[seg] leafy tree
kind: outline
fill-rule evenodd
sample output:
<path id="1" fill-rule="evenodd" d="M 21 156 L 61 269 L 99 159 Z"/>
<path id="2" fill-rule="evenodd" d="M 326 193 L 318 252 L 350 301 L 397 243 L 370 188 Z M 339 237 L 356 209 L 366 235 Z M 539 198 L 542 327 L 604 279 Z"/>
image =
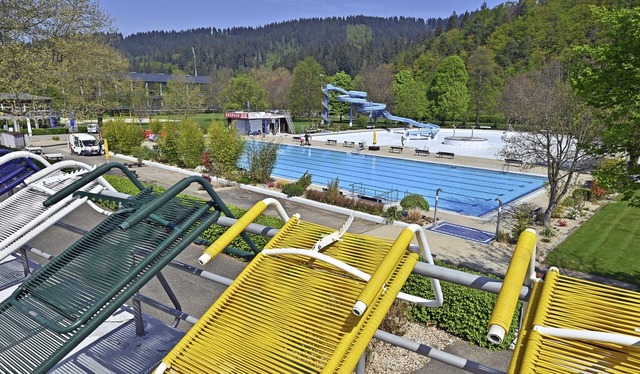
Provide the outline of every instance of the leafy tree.
<path id="1" fill-rule="evenodd" d="M 421 82 L 426 86 L 431 82 L 433 73 L 439 61 L 438 56 L 431 52 L 427 53 L 421 53 L 415 60 L 412 65 L 412 69 L 413 75 L 417 81 Z"/>
<path id="2" fill-rule="evenodd" d="M 502 108 L 509 117 L 518 125 L 519 131 L 503 136 L 504 148 L 497 154 L 502 157 L 523 160 L 527 166 L 543 164 L 547 166 L 548 190 L 549 201 L 543 217 L 543 224 L 548 226 L 553 211 L 572 188 L 579 173 L 588 170 L 591 159 L 587 151 L 589 145 L 595 142 L 600 132 L 600 127 L 593 117 L 592 111 L 572 92 L 568 83 L 563 77 L 560 64 L 553 64 L 530 75 L 519 75 L 509 80 L 503 93 Z"/>
<path id="3" fill-rule="evenodd" d="M 266 67 L 259 69 L 253 69 L 250 74 L 256 81 L 259 84 L 263 87 L 266 92 L 266 100 L 271 108 L 283 109 L 288 108 L 287 93 L 291 84 L 292 78 L 292 74 L 287 69 L 280 67 L 273 70 Z"/>
<path id="4" fill-rule="evenodd" d="M 161 122 L 157 119 L 155 118 L 150 121 L 149 126 L 150 131 L 154 134 L 159 135 L 161 134 L 163 127 L 162 122 Z"/>
<path id="5" fill-rule="evenodd" d="M 575 50 L 582 59 L 580 66 L 575 71 L 572 82 L 577 91 L 586 102 L 599 109 L 600 120 L 607 125 L 598 142 L 594 142 L 593 153 L 612 156 L 621 154 L 626 156 L 627 164 L 626 173 L 619 173 L 620 177 L 617 184 L 631 205 L 640 207 L 640 197 L 635 193 L 640 187 L 639 183 L 629 183 L 633 176 L 640 174 L 640 126 L 640 60 L 637 55 L 640 48 L 640 8 L 608 10 L 602 8 L 592 8 L 599 26 L 599 44 L 579 46 Z"/>
<path id="6" fill-rule="evenodd" d="M 246 74 L 240 74 L 230 80 L 228 84 L 223 90 L 221 94 L 221 100 L 223 109 L 233 109 L 238 110 L 246 108 L 248 103 L 250 104 L 252 110 L 259 110 L 267 108 L 266 97 L 266 90 L 258 84 L 252 77 Z"/>
<path id="7" fill-rule="evenodd" d="M 150 107 L 150 96 L 142 82 L 138 82 L 130 81 L 129 101 L 129 105 L 130 109 L 132 115 L 137 117 L 140 124 L 141 124 L 143 119 L 148 116 Z"/>
<path id="8" fill-rule="evenodd" d="M 394 108 L 394 114 L 404 117 L 415 119 L 422 119 L 428 116 L 428 102 L 426 96 L 426 90 L 423 84 L 413 79 L 409 79 L 402 84 L 395 85 L 395 90 L 396 102 Z"/>
<path id="9" fill-rule="evenodd" d="M 244 151 L 245 141 L 243 137 L 239 135 L 235 128 L 230 127 L 222 120 L 213 120 L 208 130 L 208 134 L 206 143 L 207 161 L 206 165 L 213 175 L 226 178 L 231 178 Z"/>
<path id="10" fill-rule="evenodd" d="M 354 86 L 367 92 L 370 100 L 377 102 L 386 103 L 389 107 L 394 101 L 393 80 L 394 78 L 392 66 L 383 64 L 374 67 L 367 65 L 363 67 L 359 75 L 354 82 Z"/>
<path id="11" fill-rule="evenodd" d="M 476 126 L 479 122 L 480 113 L 491 113 L 495 112 L 497 102 L 498 88 L 500 84 L 500 80 L 497 74 L 498 67 L 493 58 L 491 50 L 486 47 L 479 47 L 470 57 L 467 65 L 469 76 L 468 86 L 470 95 L 470 108 L 473 112 Z"/>
<path id="12" fill-rule="evenodd" d="M 140 145 L 143 139 L 143 134 L 140 128 L 136 125 L 127 122 L 122 118 L 118 118 L 104 123 L 101 129 L 103 137 L 107 139 L 110 151 L 129 155 L 133 154 Z"/>
<path id="13" fill-rule="evenodd" d="M 350 111 L 350 104 L 338 101 L 336 97 L 340 94 L 333 90 L 330 94 L 331 99 L 330 102 L 331 115 L 338 115 L 341 123 L 342 121 L 342 117 L 345 115 L 349 115 Z M 340 87 L 346 90 L 352 90 L 353 88 L 352 77 L 342 71 L 337 73 L 332 77 L 328 79 L 334 86 Z"/>
<path id="14" fill-rule="evenodd" d="M 294 115 L 311 118 L 312 114 L 322 110 L 322 105 L 323 93 L 321 89 L 321 77 L 324 73 L 324 69 L 313 57 L 309 56 L 298 63 L 294 69 L 292 83 L 288 95 L 288 100 L 290 104 L 290 108 Z"/>
<path id="15" fill-rule="evenodd" d="M 180 166 L 181 160 L 178 148 L 178 139 L 179 127 L 176 122 L 165 122 L 163 125 L 162 135 L 157 144 L 159 149 L 159 155 L 160 161 Z"/>
<path id="16" fill-rule="evenodd" d="M 451 56 L 444 59 L 437 67 L 427 95 L 428 99 L 433 102 L 434 108 L 434 114 L 439 118 L 444 120 L 448 118 L 454 120 L 461 117 L 467 110 L 469 102 L 469 96 L 467 86 L 468 75 L 464 63 L 460 57 L 456 56 Z"/>
<path id="17" fill-rule="evenodd" d="M 212 84 L 208 85 L 206 94 L 207 100 L 211 100 L 211 102 L 215 103 L 218 107 L 223 108 L 224 106 L 224 98 L 222 95 L 223 90 L 227 87 L 229 83 L 234 76 L 233 70 L 229 68 L 220 68 L 215 70 L 211 74 L 211 78 Z"/>
<path id="18" fill-rule="evenodd" d="M 190 119 L 184 119 L 179 123 L 178 128 L 177 135 L 175 140 L 176 148 L 179 160 L 179 165 L 188 168 L 194 168 L 200 164 L 202 159 L 202 153 L 204 149 L 204 140 L 202 132 L 198 124 Z"/>
<path id="19" fill-rule="evenodd" d="M 270 179 L 271 174 L 276 163 L 279 146 L 276 142 L 247 142 L 245 148 L 246 168 L 249 178 L 253 181 L 260 183 L 267 183 Z"/>
<path id="20" fill-rule="evenodd" d="M 198 85 L 190 83 L 183 77 L 178 77 L 180 78 L 168 79 L 166 88 L 163 93 L 163 108 L 171 112 L 178 113 L 183 113 L 187 115 L 191 113 L 195 113 L 202 110 L 204 106 L 205 98 Z"/>
<path id="21" fill-rule="evenodd" d="M 32 0 L 18 1 L 13 0 L 0 2 L 0 56 L 0 91 L 14 93 L 26 92 L 36 94 L 51 94 L 54 99 L 54 107 L 69 109 L 79 116 L 101 114 L 107 108 L 112 106 L 117 97 L 115 83 L 127 67 L 127 62 L 116 50 L 108 45 L 104 32 L 109 30 L 111 20 L 100 8 L 97 2 L 86 0 L 58 0 L 38 1 Z"/>

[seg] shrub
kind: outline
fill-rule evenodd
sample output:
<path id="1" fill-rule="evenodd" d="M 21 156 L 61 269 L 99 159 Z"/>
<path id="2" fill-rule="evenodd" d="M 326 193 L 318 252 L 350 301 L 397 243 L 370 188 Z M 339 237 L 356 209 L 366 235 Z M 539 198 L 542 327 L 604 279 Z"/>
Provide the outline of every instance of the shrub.
<path id="1" fill-rule="evenodd" d="M 305 191 L 305 197 L 310 200 L 322 202 L 325 202 L 327 193 L 324 191 L 313 189 L 309 189 Z"/>
<path id="2" fill-rule="evenodd" d="M 408 211 L 407 215 L 404 217 L 404 221 L 408 223 L 413 223 L 417 224 L 421 222 L 422 220 L 422 212 L 416 209 L 411 209 L 413 210 Z"/>
<path id="3" fill-rule="evenodd" d="M 327 185 L 326 199 L 328 203 L 334 203 L 338 201 L 342 196 L 340 192 L 339 183 L 339 178 L 336 178 L 336 179 L 329 181 Z"/>
<path id="4" fill-rule="evenodd" d="M 371 201 L 361 200 L 356 200 L 353 205 L 353 209 L 359 211 L 374 215 L 382 215 L 384 210 L 384 205 L 381 203 Z M 347 202 L 349 203 L 343 207 L 349 207 L 353 204 L 351 202 Z M 347 201 L 351 201 L 353 199 L 343 198 Z"/>
<path id="5" fill-rule="evenodd" d="M 427 211 L 430 209 L 428 201 L 425 199 L 423 195 L 417 194 L 408 194 L 401 200 L 400 205 L 404 210 L 409 210 L 417 208 Z"/>
<path id="6" fill-rule="evenodd" d="M 440 282 L 445 300 L 444 304 L 438 308 L 428 308 L 417 305 L 412 306 L 408 314 L 411 319 L 416 322 L 433 324 L 450 333 L 466 340 L 472 344 L 494 350 L 507 349 L 514 338 L 519 318 L 520 304 L 516 309 L 509 331 L 501 345 L 494 345 L 488 342 L 486 338 L 488 320 L 498 295 L 447 282 Z M 435 298 L 429 279 L 423 276 L 412 274 L 403 287 L 402 291 L 408 293 L 430 299 Z M 487 276 L 487 275 L 451 265 L 438 262 L 438 265 L 464 271 L 469 273 Z M 498 278 L 490 275 L 487 277 Z"/>
<path id="7" fill-rule="evenodd" d="M 584 188 L 578 188 L 573 191 L 572 192 L 572 197 L 577 200 L 588 201 L 592 200 L 592 192 L 590 189 Z"/>
<path id="8" fill-rule="evenodd" d="M 508 242 L 509 236 L 507 231 L 502 230 L 498 230 L 496 238 L 496 241 L 499 242 L 503 243 Z"/>
<path id="9" fill-rule="evenodd" d="M 270 179 L 271 174 L 276 163 L 279 146 L 277 143 L 271 142 L 247 142 L 245 147 L 246 153 L 246 169 L 250 178 L 254 181 L 260 183 L 267 183 Z"/>
<path id="10" fill-rule="evenodd" d="M 550 226 L 546 226 L 540 231 L 540 235 L 545 238 L 551 238 L 555 236 L 556 235 L 556 231 Z"/>
<path id="11" fill-rule="evenodd" d="M 515 207 L 514 215 L 516 221 L 511 231 L 512 237 L 516 238 L 526 229 L 532 226 L 536 218 L 536 212 L 537 208 L 530 204 L 522 204 Z"/>
<path id="12" fill-rule="evenodd" d="M 559 218 L 564 217 L 566 211 L 566 207 L 561 205 L 557 205 L 553 210 L 551 214 L 551 218 Z"/>
<path id="13" fill-rule="evenodd" d="M 296 183 L 286 184 L 282 189 L 282 192 L 285 193 L 288 197 L 301 196 L 303 195 L 305 190 L 300 184 Z"/>
<path id="14" fill-rule="evenodd" d="M 380 203 L 366 200 L 354 199 L 341 195 L 337 189 L 338 193 L 333 195 L 331 186 L 327 191 L 321 191 L 312 189 L 305 191 L 305 195 L 308 199 L 351 209 L 375 215 L 383 216 L 384 205 Z"/>
<path id="15" fill-rule="evenodd" d="M 572 219 L 576 219 L 580 217 L 581 215 L 581 211 L 578 209 L 574 208 L 570 208 L 567 213 L 566 216 L 567 218 Z"/>
<path id="16" fill-rule="evenodd" d="M 57 136 L 52 136 L 52 140 L 57 141 L 61 140 L 60 139 L 60 137 L 56 135 Z"/>
<path id="17" fill-rule="evenodd" d="M 391 206 L 386 209 L 382 215 L 383 218 L 385 218 L 387 224 L 391 224 L 396 221 L 402 219 L 402 212 L 399 210 L 397 206 Z"/>
<path id="18" fill-rule="evenodd" d="M 560 204 L 561 206 L 566 207 L 574 207 L 576 204 L 576 198 L 573 197 L 573 196 L 569 196 L 565 198 L 560 202 Z"/>
<path id="19" fill-rule="evenodd" d="M 298 180 L 296 183 L 299 185 L 305 190 L 311 185 L 312 181 L 312 176 L 307 170 Z"/>
<path id="20" fill-rule="evenodd" d="M 45 135 L 64 134 L 68 134 L 68 131 L 69 132 L 67 127 L 57 127 L 55 128 L 32 128 L 32 135 Z M 28 133 L 28 129 L 26 127 L 22 127 L 24 128 L 21 128 L 21 133 L 27 134 Z"/>
<path id="21" fill-rule="evenodd" d="M 248 176 L 244 174 L 242 174 L 237 177 L 236 182 L 243 184 L 252 184 L 252 179 Z"/>
<path id="22" fill-rule="evenodd" d="M 599 183 L 594 181 L 594 182 L 591 187 L 591 199 L 594 201 L 598 201 L 602 199 L 605 195 L 607 191 Z"/>
<path id="23" fill-rule="evenodd" d="M 237 168 L 238 162 L 241 158 L 245 150 L 245 140 L 237 132 L 236 128 L 229 128 L 225 121 L 213 120 L 207 132 L 208 136 L 206 141 L 207 157 L 203 163 L 214 175 L 229 178 Z"/>

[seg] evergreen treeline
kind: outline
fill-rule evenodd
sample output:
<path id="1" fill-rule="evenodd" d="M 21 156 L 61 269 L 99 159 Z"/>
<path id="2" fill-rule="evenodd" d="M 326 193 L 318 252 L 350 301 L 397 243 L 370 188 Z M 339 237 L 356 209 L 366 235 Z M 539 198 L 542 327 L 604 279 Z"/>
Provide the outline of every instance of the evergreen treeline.
<path id="1" fill-rule="evenodd" d="M 342 70 L 351 75 L 357 74 L 364 63 L 375 65 L 389 62 L 399 53 L 431 37 L 439 24 L 446 22 L 441 19 L 424 20 L 419 18 L 401 17 L 386 18 L 362 16 L 316 18 L 287 21 L 256 28 L 248 27 L 239 27 L 227 29 L 201 28 L 182 31 L 153 31 L 135 34 L 125 37 L 117 35 L 114 46 L 124 52 L 130 60 L 132 70 L 137 72 L 170 73 L 177 71 L 194 74 L 194 53 L 198 75 L 206 75 L 220 68 L 229 68 L 233 70 L 244 70 L 264 66 L 272 68 L 285 67 L 292 72 L 297 62 L 308 56 L 312 56 L 323 65 L 330 75 Z"/>

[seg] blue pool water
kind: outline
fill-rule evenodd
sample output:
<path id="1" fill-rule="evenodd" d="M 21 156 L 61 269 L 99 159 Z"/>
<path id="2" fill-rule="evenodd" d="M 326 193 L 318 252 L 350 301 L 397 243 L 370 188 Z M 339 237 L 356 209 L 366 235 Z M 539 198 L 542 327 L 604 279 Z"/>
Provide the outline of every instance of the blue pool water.
<path id="1" fill-rule="evenodd" d="M 438 209 L 450 211 L 472 216 L 481 216 L 497 209 L 496 197 L 506 204 L 544 186 L 546 178 L 536 176 L 441 164 L 388 157 L 364 155 L 321 149 L 280 144 L 276 165 L 272 173 L 273 177 L 297 180 L 307 171 L 312 175 L 313 184 L 324 186 L 339 177 L 340 189 L 371 197 L 381 197 L 401 198 L 407 193 L 423 194 L 433 209 L 437 188 L 443 189 L 439 196 Z"/>

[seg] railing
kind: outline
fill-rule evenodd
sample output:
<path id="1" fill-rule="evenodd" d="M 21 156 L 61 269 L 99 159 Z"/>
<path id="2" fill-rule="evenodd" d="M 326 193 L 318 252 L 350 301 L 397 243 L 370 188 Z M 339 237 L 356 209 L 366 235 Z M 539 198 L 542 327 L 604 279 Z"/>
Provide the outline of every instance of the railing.
<path id="1" fill-rule="evenodd" d="M 400 191 L 396 189 L 390 190 L 382 190 L 368 186 L 364 185 L 362 182 L 357 183 L 349 184 L 352 197 L 357 199 L 361 199 L 379 202 L 385 204 L 390 204 L 398 202 L 400 199 Z"/>
<path id="2" fill-rule="evenodd" d="M 284 117 L 286 122 L 292 134 L 296 134 L 295 127 L 291 117 L 290 112 L 286 111 Z"/>

